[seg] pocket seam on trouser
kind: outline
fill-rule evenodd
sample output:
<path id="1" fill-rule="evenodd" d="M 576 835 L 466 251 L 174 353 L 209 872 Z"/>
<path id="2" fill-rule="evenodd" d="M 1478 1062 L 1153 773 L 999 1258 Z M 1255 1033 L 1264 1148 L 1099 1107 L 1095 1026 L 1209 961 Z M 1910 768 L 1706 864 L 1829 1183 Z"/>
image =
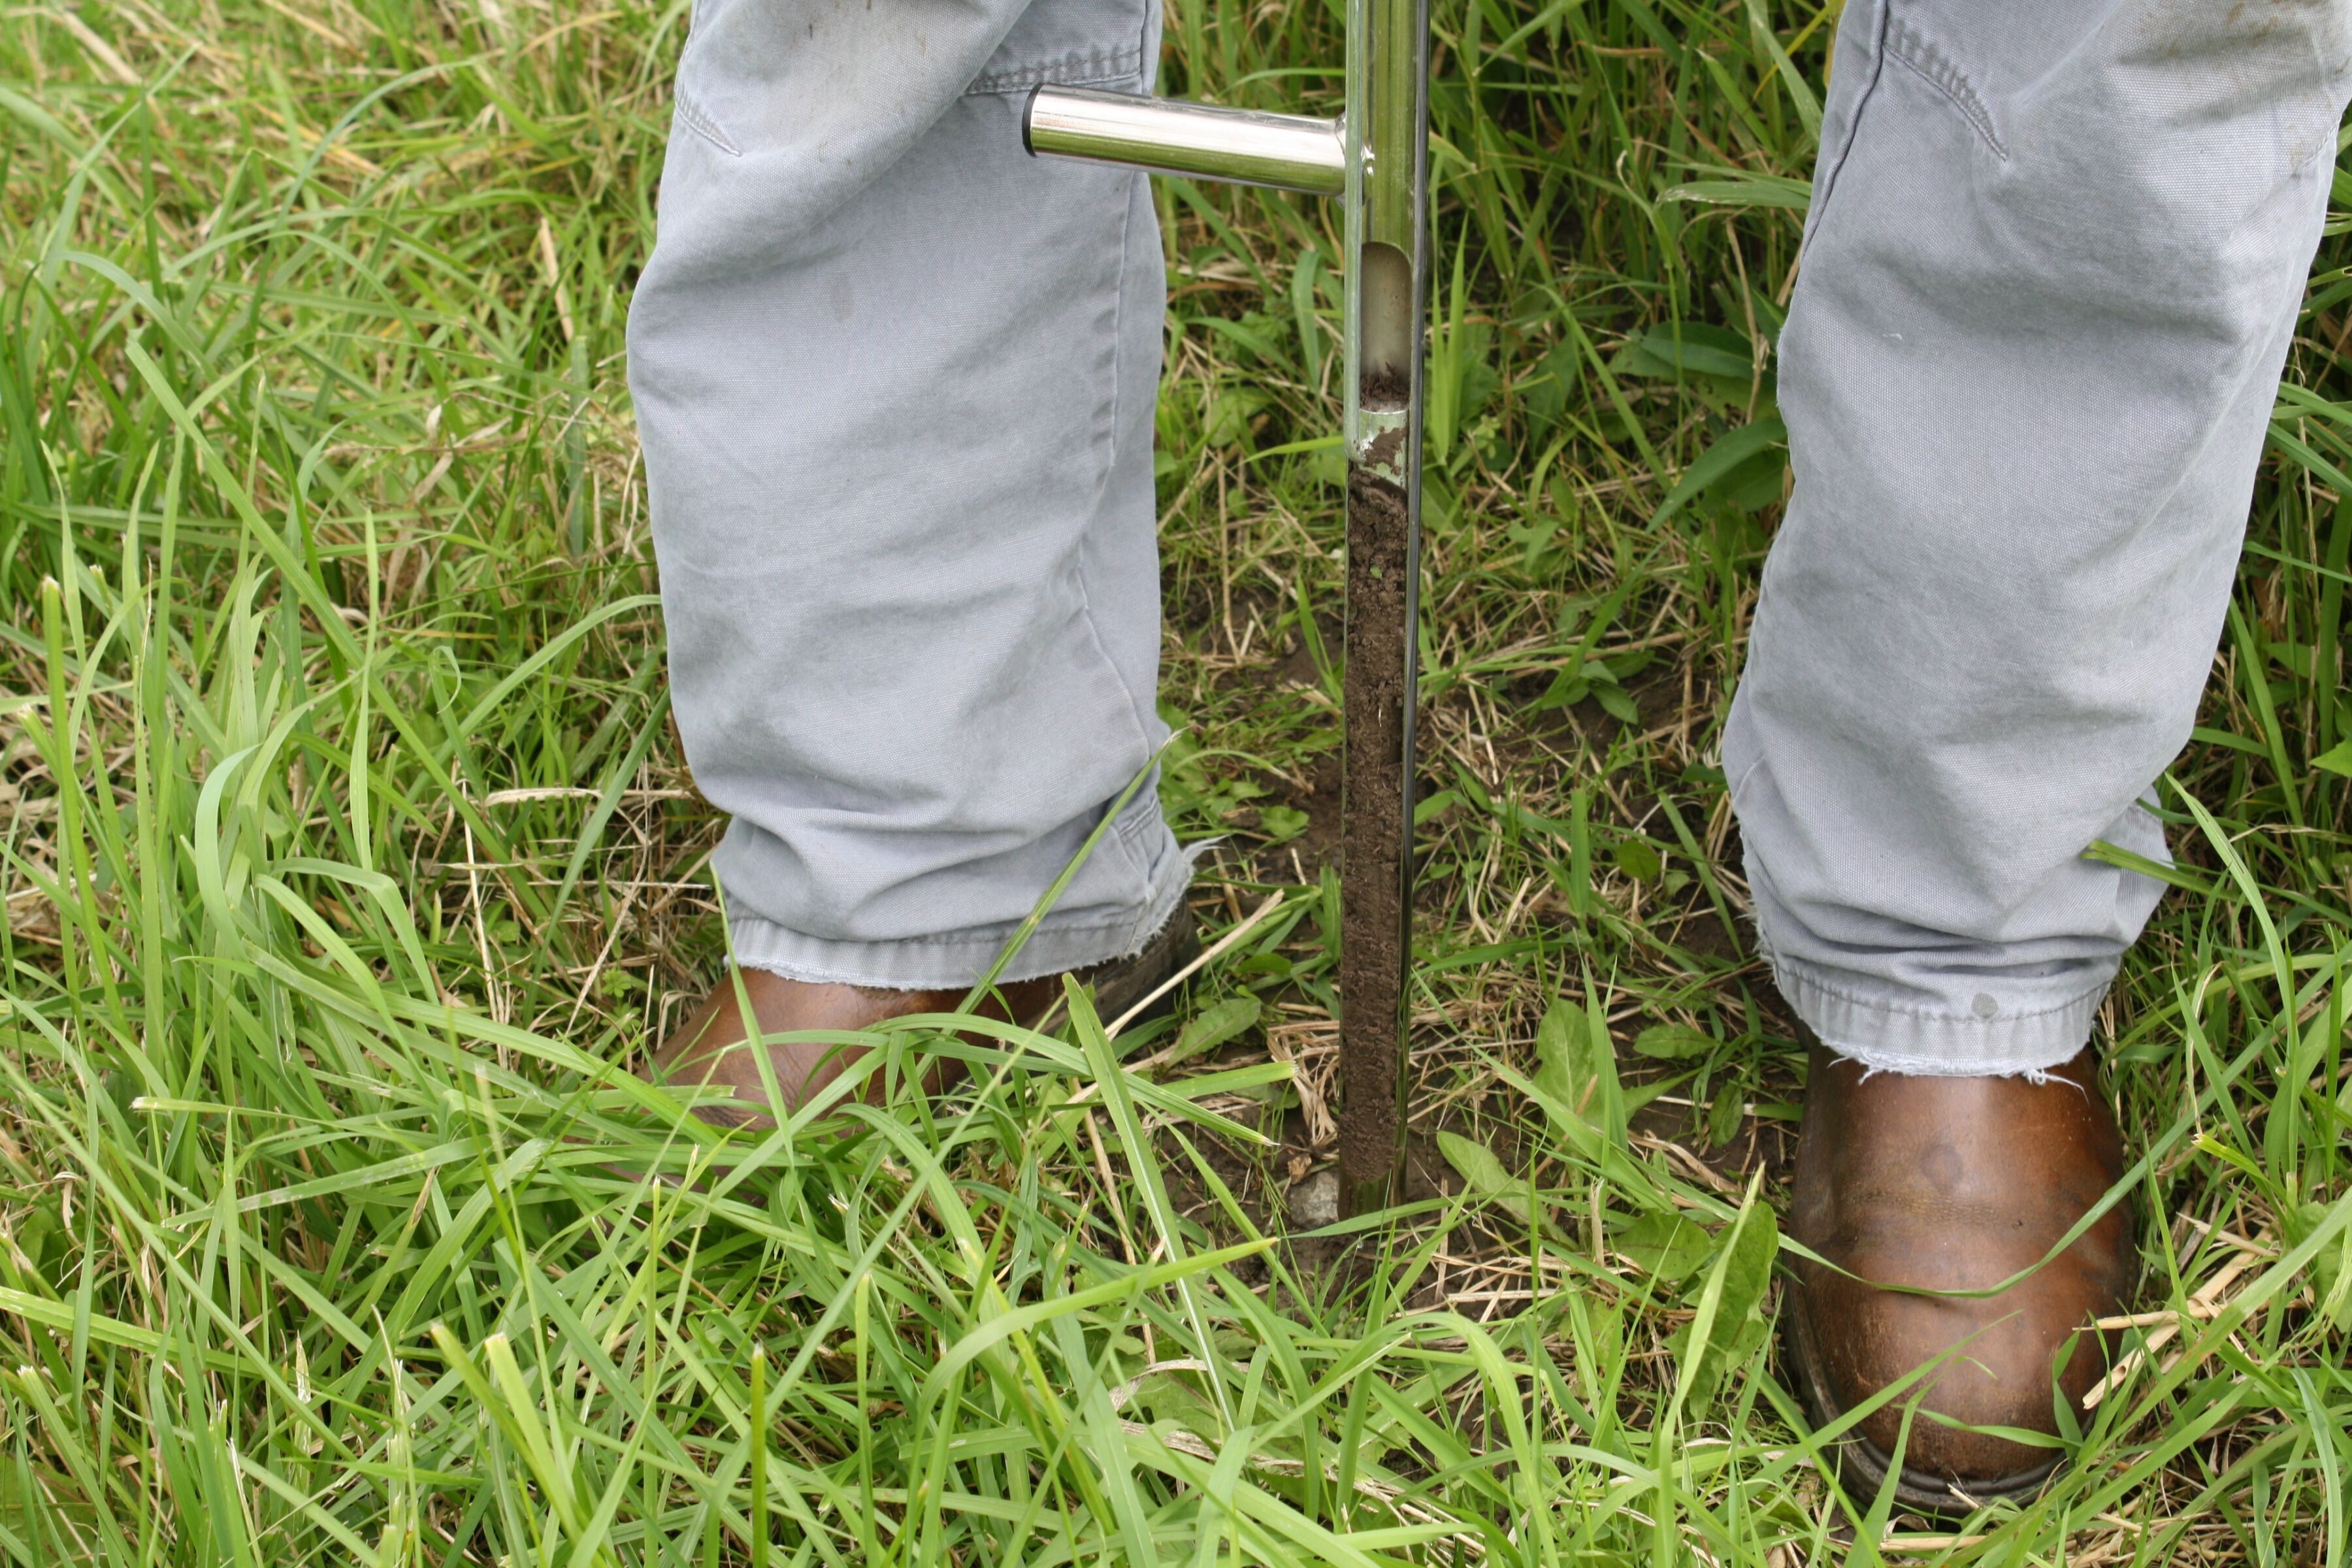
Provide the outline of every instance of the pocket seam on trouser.
<path id="1" fill-rule="evenodd" d="M 677 122 L 698 134 L 728 155 L 739 158 L 742 157 L 741 149 L 730 139 L 717 121 L 681 88 L 675 93 L 674 110 Z"/>
<path id="2" fill-rule="evenodd" d="M 1993 125 L 1990 111 L 1965 72 L 1923 32 L 1905 22 L 1890 21 L 1886 26 L 1882 47 L 1884 55 L 1904 65 L 1923 80 L 1944 95 L 1973 127 L 1993 153 L 2006 163 L 2011 155 Z"/>
<path id="3" fill-rule="evenodd" d="M 1836 148 L 1834 160 L 1824 157 L 1817 161 L 1806 222 L 1800 244 L 1800 265 L 1820 227 L 1839 175 L 1858 138 L 1862 121 L 1882 79 L 1886 54 L 1887 7 L 1882 0 L 1875 17 L 1877 25 L 1871 44 L 1870 76 L 1857 95 L 1843 142 Z"/>
<path id="4" fill-rule="evenodd" d="M 695 0 L 688 7 L 686 41 L 678 65 L 673 76 L 673 107 L 675 122 L 695 132 L 727 155 L 740 159 L 743 155 L 740 147 L 732 141 L 716 117 L 695 99 L 688 86 L 685 54 L 690 54 L 699 41 L 701 0 Z"/>
<path id="5" fill-rule="evenodd" d="M 1131 191 L 1119 222 L 1111 340 L 1111 392 L 1107 452 L 1096 500 L 1097 508 L 1117 470 L 1124 388 L 1125 331 L 1134 203 Z M 1080 598 L 1080 611 L 1096 650 L 1127 700 L 1129 721 L 1149 763 L 1153 750 L 1150 742 L 1149 710 L 1110 656 L 1095 612 L 1082 550 L 1074 574 Z M 1119 825 L 1115 822 L 1110 837 L 1116 840 L 1148 898 L 1151 884 L 1150 866 Z"/>
<path id="6" fill-rule="evenodd" d="M 966 89 L 963 96 L 980 96 L 1020 91 L 1044 85 L 1087 85 L 1132 79 L 1141 68 L 1143 50 L 1139 43 L 1127 49 L 1066 55 L 1058 60 L 983 74 Z"/>
<path id="7" fill-rule="evenodd" d="M 1752 784 L 1767 761 L 1760 752 L 1748 762 L 1737 779 L 1731 782 L 1728 792 L 1735 816 L 1738 815 L 1742 802 L 1750 793 Z"/>

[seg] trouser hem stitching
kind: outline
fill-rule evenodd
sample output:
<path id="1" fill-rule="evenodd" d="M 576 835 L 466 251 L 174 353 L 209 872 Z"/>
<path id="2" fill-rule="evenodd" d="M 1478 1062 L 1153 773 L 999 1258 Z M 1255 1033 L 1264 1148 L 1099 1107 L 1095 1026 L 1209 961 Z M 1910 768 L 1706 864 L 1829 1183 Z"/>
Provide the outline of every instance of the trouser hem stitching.
<path id="1" fill-rule="evenodd" d="M 987 971 L 1018 928 L 1016 924 L 979 931 L 883 942 L 846 942 L 811 937 L 761 917 L 738 912 L 730 919 L 736 963 L 804 983 L 849 984 L 875 989 L 950 989 L 969 985 Z M 1133 914 L 1111 919 L 1045 919 L 1009 963 L 999 979 L 1003 984 L 1129 959 L 1140 952 L 1173 916 L 1192 879 L 1192 858 L 1171 841 L 1160 870 L 1146 884 L 1143 905 Z"/>
<path id="2" fill-rule="evenodd" d="M 1869 1069 L 1914 1076 L 1975 1077 L 2024 1077 L 2035 1082 L 2078 1053 L 2087 1040 L 2096 1007 L 2113 984 L 2109 979 L 2057 1005 L 1983 1019 L 1859 998 L 1810 976 L 1800 964 L 1779 954 L 1759 929 L 1759 942 L 1777 985 L 1792 1008 L 1828 1049 Z M 1968 1037 L 1998 1050 L 1937 1048 L 1933 1035 Z"/>

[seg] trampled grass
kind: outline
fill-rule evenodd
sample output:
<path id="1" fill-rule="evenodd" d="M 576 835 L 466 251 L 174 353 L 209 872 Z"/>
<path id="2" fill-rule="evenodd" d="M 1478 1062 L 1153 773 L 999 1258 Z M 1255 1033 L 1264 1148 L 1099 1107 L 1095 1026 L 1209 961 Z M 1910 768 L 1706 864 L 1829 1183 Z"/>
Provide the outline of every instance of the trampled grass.
<path id="1" fill-rule="evenodd" d="M 651 561 L 620 357 L 626 290 L 645 251 L 684 3 L 615 11 L 539 0 L 114 0 L 12 11 L 0 26 L 0 1551 L 13 1563 L 723 1563 L 2211 1562 L 2344 1565 L 2352 1522 L 2352 1202 L 2342 1086 L 2351 710 L 2338 688 L 2352 484 L 2352 251 L 2323 251 L 2200 737 L 2171 775 L 2179 882 L 2104 1016 L 2150 1270 L 2132 1357 L 2043 1500 L 1937 1528 L 1835 1491 L 1778 1373 L 1767 1267 L 1802 1058 L 1750 951 L 1715 738 L 1782 487 L 1769 351 L 1789 289 L 1831 22 L 1802 0 L 1449 0 L 1440 7 L 1432 480 L 1414 1202 L 1344 1257 L 1310 1229 L 1329 1140 L 1338 523 L 1328 448 L 1338 248 L 1325 211 L 1287 198 L 1162 184 L 1173 300 L 1161 427 L 1170 711 L 1190 727 L 1163 789 L 1186 838 L 1223 833 L 1196 891 L 1213 931 L 1266 912 L 1191 989 L 1177 1020 L 1107 1038 L 1097 1019 L 960 1047 L 910 1028 L 896 1054 L 959 1048 L 979 1071 L 961 1095 L 727 1141 L 625 1076 L 722 960 L 705 854 L 716 837 L 667 723 Z M 1269 107 L 1332 103 L 1333 6 L 1191 0 L 1171 16 L 1163 88 Z"/>

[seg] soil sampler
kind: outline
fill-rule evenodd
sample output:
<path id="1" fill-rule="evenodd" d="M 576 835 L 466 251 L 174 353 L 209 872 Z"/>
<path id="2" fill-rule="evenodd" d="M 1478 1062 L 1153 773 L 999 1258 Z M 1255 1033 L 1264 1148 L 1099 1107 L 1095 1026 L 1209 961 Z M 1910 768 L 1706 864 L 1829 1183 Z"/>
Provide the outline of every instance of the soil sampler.
<path id="1" fill-rule="evenodd" d="M 1031 153 L 1114 163 L 1160 172 L 1336 197 L 1343 203 L 1346 258 L 1344 441 L 1348 460 L 1343 723 L 1340 1178 L 1342 1213 L 1360 1215 L 1389 1202 L 1403 1155 L 1405 979 L 1411 952 L 1412 837 L 1423 430 L 1423 303 L 1426 291 L 1426 0 L 1349 0 L 1345 113 L 1334 121 L 1074 88 L 1040 87 L 1027 102 L 1023 134 Z"/>

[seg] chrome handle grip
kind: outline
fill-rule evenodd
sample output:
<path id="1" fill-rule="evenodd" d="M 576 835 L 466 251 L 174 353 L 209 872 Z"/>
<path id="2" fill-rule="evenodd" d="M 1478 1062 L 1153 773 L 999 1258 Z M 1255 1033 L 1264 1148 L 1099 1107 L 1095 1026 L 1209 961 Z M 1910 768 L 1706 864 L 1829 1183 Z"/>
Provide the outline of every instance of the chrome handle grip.
<path id="1" fill-rule="evenodd" d="M 1033 90 L 1024 110 L 1023 136 L 1026 151 L 1327 196 L 1339 196 L 1347 184 L 1341 121 L 1202 104 L 1082 88 L 1043 86 Z"/>

